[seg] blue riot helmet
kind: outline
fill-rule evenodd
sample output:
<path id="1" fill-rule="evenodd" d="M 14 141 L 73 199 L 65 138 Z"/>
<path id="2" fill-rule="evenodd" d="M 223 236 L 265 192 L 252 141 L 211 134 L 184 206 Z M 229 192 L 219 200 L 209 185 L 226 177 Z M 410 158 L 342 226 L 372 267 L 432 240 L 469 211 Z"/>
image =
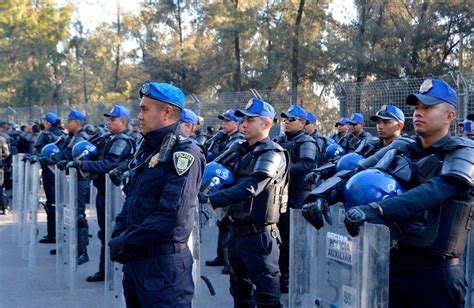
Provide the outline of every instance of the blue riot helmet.
<path id="1" fill-rule="evenodd" d="M 90 159 L 91 156 L 98 154 L 98 150 L 96 146 L 90 142 L 86 140 L 84 140 L 79 142 L 75 145 L 74 146 L 72 150 L 72 155 L 74 160 L 86 160 Z"/>
<path id="2" fill-rule="evenodd" d="M 343 199 L 346 210 L 355 206 L 366 205 L 372 202 L 382 201 L 387 198 L 402 194 L 406 191 L 395 178 L 388 174 L 378 169 L 367 169 L 356 174 L 348 180 L 343 191 Z"/>
<path id="3" fill-rule="evenodd" d="M 200 191 L 207 193 L 211 193 L 219 191 L 223 185 L 232 184 L 234 181 L 234 177 L 231 171 L 226 167 L 219 163 L 215 162 L 211 162 L 206 165 L 202 178 Z"/>
<path id="4" fill-rule="evenodd" d="M 359 161 L 363 160 L 365 158 L 361 155 L 353 152 L 354 153 L 348 153 L 341 157 L 337 163 L 336 167 L 336 171 L 338 172 L 344 170 L 350 170 L 352 171 L 356 169 L 358 165 Z"/>
<path id="5" fill-rule="evenodd" d="M 334 144 L 330 144 L 326 149 L 325 155 L 327 160 L 333 160 L 339 158 L 345 154 L 345 151 L 339 144 L 335 143 Z"/>
<path id="6" fill-rule="evenodd" d="M 326 141 L 327 145 L 335 144 L 336 142 L 333 138 L 329 137 L 326 137 Z"/>
<path id="7" fill-rule="evenodd" d="M 47 144 L 42 148 L 41 153 L 42 156 L 49 157 L 53 154 L 60 152 L 60 150 L 58 146 L 54 143 L 50 143 L 48 144 Z"/>

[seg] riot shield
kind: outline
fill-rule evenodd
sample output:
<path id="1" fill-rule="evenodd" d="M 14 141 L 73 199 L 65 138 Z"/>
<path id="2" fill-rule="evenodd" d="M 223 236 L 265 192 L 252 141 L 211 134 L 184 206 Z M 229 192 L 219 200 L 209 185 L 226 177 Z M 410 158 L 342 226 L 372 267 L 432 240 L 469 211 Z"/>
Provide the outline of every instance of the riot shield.
<path id="1" fill-rule="evenodd" d="M 474 303 L 473 297 L 474 295 L 474 235 L 471 231 L 468 236 L 467 244 L 464 257 L 465 275 L 468 284 L 468 288 L 465 300 L 465 308 L 469 308 L 473 307 Z"/>
<path id="2" fill-rule="evenodd" d="M 32 163 L 26 162 L 26 168 L 27 172 L 25 172 L 25 189 L 27 196 L 25 204 L 28 207 L 26 211 L 27 215 L 26 220 L 28 228 L 28 250 L 27 255 L 29 268 L 36 266 L 37 260 L 37 255 L 36 247 L 38 232 L 38 226 L 37 217 L 39 198 L 40 175 L 39 174 L 40 166 L 39 162 Z"/>
<path id="3" fill-rule="evenodd" d="M 366 223 L 360 230 L 360 235 L 356 237 L 350 237 L 343 223 L 344 211 L 342 204 L 331 206 L 333 225 L 326 224 L 322 229 L 316 230 L 311 224 L 307 223 L 302 215 L 302 211 L 291 209 L 290 216 L 290 268 L 289 307 L 388 307 L 389 263 L 390 235 L 387 227 L 383 225 Z"/>
<path id="4" fill-rule="evenodd" d="M 14 238 L 18 243 L 18 247 L 22 247 L 23 232 L 24 226 L 23 213 L 25 209 L 23 200 L 24 196 L 24 186 L 25 182 L 24 178 L 25 162 L 21 160 L 24 158 L 22 154 L 17 155 L 13 156 L 12 169 L 13 190 L 12 195 L 12 203 L 11 207 L 13 214 L 12 220 L 15 225 L 14 232 Z"/>
<path id="5" fill-rule="evenodd" d="M 110 261 L 110 251 L 107 244 L 105 246 L 105 307 L 125 307 L 125 302 L 123 294 L 122 279 L 122 264 Z M 125 199 L 121 186 L 115 186 L 112 182 L 107 174 L 105 178 L 106 191 L 105 200 L 105 244 L 110 242 L 114 224 L 115 218 L 120 211 Z"/>
<path id="6" fill-rule="evenodd" d="M 24 182 L 22 188 L 23 188 L 22 195 L 23 195 L 22 199 L 21 222 L 22 227 L 21 228 L 21 236 L 22 260 L 28 260 L 29 243 L 30 233 L 30 227 L 29 222 L 30 218 L 29 207 L 29 202 L 31 186 L 30 176 L 31 172 L 31 164 L 28 162 L 24 162 L 24 179 L 23 177 Z"/>
<path id="7" fill-rule="evenodd" d="M 200 294 L 200 257 L 199 259 L 200 251 L 200 232 L 199 209 L 199 205 L 195 209 L 195 220 L 191 234 L 188 240 L 188 247 L 190 248 L 193 258 L 194 263 L 193 264 L 193 269 L 192 274 L 195 288 L 194 289 L 194 295 L 192 305 L 192 307 L 198 307 L 198 301 L 197 303 L 198 294 Z"/>
<path id="8" fill-rule="evenodd" d="M 56 223 L 56 258 L 57 280 L 58 284 L 66 284 L 72 294 L 75 292 L 77 287 L 77 170 L 74 168 L 69 168 L 67 176 L 65 170 L 59 170 L 56 166 L 55 173 L 55 189 Z"/>

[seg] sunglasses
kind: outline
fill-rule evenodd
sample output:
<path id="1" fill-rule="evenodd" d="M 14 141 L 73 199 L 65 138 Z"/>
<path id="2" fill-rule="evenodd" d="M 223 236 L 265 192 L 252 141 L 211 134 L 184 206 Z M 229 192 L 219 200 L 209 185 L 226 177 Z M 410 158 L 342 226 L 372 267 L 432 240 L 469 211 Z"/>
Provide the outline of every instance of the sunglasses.
<path id="1" fill-rule="evenodd" d="M 286 122 L 293 122 L 298 120 L 298 118 L 284 118 L 283 121 Z"/>

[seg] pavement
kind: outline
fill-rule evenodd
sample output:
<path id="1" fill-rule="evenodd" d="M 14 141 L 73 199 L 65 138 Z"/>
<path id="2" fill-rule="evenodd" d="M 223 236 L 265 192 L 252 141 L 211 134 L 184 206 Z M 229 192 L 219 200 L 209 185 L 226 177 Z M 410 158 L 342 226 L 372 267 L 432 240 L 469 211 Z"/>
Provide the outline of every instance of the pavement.
<path id="1" fill-rule="evenodd" d="M 50 249 L 56 248 L 54 244 L 36 244 L 37 266 L 29 268 L 27 259 L 22 257 L 22 249 L 16 240 L 12 214 L 0 215 L 0 308 L 27 308 L 45 307 L 52 308 L 62 308 L 105 307 L 104 283 L 98 282 L 86 282 L 86 277 L 98 271 L 99 247 L 100 243 L 97 237 L 97 223 L 94 211 L 88 211 L 89 233 L 94 235 L 90 240 L 88 251 L 90 261 L 78 267 L 77 274 L 78 278 L 77 293 L 71 294 L 66 286 L 57 283 L 56 262 L 56 257 L 49 254 Z M 233 302 L 229 290 L 229 276 L 221 273 L 222 267 L 206 267 L 203 262 L 214 258 L 215 254 L 217 234 L 217 228 L 212 223 L 203 228 L 201 236 L 201 275 L 208 277 L 214 288 L 217 295 L 211 296 L 209 290 L 201 279 L 201 285 L 197 294 L 197 307 L 233 307 Z M 38 239 L 46 234 L 46 216 L 44 212 L 38 212 Z"/>

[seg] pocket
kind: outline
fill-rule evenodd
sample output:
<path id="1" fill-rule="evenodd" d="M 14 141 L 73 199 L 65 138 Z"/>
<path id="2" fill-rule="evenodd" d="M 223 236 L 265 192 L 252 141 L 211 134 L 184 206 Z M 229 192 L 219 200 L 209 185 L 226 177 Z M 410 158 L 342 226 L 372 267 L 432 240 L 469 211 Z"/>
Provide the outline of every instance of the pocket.
<path id="1" fill-rule="evenodd" d="M 463 306 L 465 301 L 465 297 L 467 289 L 467 282 L 465 278 L 463 270 L 461 266 L 451 266 L 443 268 L 444 282 L 450 297 L 453 302 L 456 306 Z"/>
<path id="2" fill-rule="evenodd" d="M 147 267 L 146 272 L 144 276 L 144 288 L 149 291 L 159 291 L 168 292 L 172 288 L 175 272 L 175 266 L 173 260 L 170 256 L 160 256 L 155 258 L 154 258 L 153 262 Z"/>
<path id="3" fill-rule="evenodd" d="M 270 232 L 263 232 L 259 234 L 259 236 L 261 248 L 265 255 L 269 255 L 271 253 L 273 246 L 273 242 L 272 237 Z"/>

